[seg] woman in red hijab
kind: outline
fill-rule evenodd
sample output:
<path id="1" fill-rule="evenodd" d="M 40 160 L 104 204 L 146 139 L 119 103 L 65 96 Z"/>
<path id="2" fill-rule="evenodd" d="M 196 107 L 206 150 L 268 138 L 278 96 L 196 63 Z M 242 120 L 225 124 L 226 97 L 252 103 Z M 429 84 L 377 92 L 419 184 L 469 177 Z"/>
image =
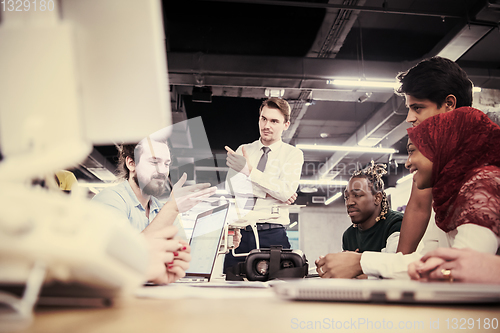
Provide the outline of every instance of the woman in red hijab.
<path id="1" fill-rule="evenodd" d="M 450 112 L 443 113 L 429 118 L 416 127 L 408 129 L 409 140 L 408 147 L 409 158 L 406 165 L 414 175 L 414 180 L 419 189 L 432 187 L 433 205 L 437 226 L 447 233 L 450 247 L 461 248 L 472 248 L 481 252 L 497 253 L 500 243 L 500 127 L 494 123 L 481 111 L 468 107 L 462 107 Z M 415 279 L 425 279 L 443 263 L 443 259 L 434 258 L 425 262 L 420 261 L 410 264 L 409 271 L 410 276 Z M 452 276 L 450 269 L 442 269 L 441 278 L 451 280 Z"/>

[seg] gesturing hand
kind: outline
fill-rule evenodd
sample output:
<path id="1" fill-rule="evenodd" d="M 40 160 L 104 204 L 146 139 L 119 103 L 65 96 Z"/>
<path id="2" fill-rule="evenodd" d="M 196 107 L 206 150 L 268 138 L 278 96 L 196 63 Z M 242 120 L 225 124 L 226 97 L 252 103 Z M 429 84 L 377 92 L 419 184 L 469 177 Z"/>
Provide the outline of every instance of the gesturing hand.
<path id="1" fill-rule="evenodd" d="M 240 155 L 235 152 L 229 147 L 225 146 L 226 151 L 228 152 L 226 160 L 227 166 L 236 171 L 236 172 L 240 172 L 247 176 L 249 176 L 252 170 L 252 166 L 250 165 L 249 160 L 244 147 L 242 147 L 242 155 Z"/>
<path id="2" fill-rule="evenodd" d="M 204 183 L 193 185 L 183 186 L 187 178 L 186 172 L 184 173 L 177 183 L 173 187 L 171 197 L 171 201 L 175 202 L 177 206 L 177 210 L 181 213 L 185 212 L 191 209 L 203 199 L 209 197 L 214 194 L 217 188 L 214 186 L 210 188 L 210 183 Z"/>

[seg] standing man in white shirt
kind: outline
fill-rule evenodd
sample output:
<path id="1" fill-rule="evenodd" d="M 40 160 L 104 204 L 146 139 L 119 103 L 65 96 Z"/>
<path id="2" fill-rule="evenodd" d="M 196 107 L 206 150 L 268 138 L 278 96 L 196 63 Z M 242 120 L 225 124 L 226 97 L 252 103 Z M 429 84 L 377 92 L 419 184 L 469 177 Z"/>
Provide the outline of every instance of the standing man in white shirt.
<path id="1" fill-rule="evenodd" d="M 284 208 L 282 204 L 290 204 L 294 202 L 297 196 L 296 191 L 298 187 L 304 160 L 302 151 L 297 148 L 283 142 L 281 138 L 283 131 L 287 130 L 290 125 L 290 107 L 287 101 L 274 97 L 266 100 L 261 104 L 259 121 L 260 139 L 252 143 L 241 145 L 235 152 L 230 148 L 226 146 L 227 154 L 227 164 L 230 169 L 227 176 L 226 189 L 237 198 L 249 198 L 244 200 L 253 204 L 253 211 L 263 216 L 279 211 L 279 217 L 270 219 L 265 223 L 258 223 L 257 228 L 261 248 L 268 248 L 272 245 L 281 245 L 285 248 L 290 248 L 290 244 L 284 227 L 290 223 L 288 209 Z M 236 249 L 235 253 L 246 253 L 256 247 L 255 238 L 251 227 L 247 226 L 242 232 L 242 238 L 240 246 Z M 234 257 L 230 252 L 226 257 L 223 270 L 235 266 L 239 262 L 244 261 L 246 257 Z"/>

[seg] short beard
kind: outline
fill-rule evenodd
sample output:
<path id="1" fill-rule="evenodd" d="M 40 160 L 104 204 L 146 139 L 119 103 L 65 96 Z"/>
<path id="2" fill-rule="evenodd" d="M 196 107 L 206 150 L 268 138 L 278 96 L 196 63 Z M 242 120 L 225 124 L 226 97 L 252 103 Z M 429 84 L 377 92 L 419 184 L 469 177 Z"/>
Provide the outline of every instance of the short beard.
<path id="1" fill-rule="evenodd" d="M 166 190 L 166 186 L 159 186 L 152 182 L 158 179 L 162 179 L 166 181 L 166 177 L 162 175 L 159 176 L 153 176 L 150 182 L 143 187 L 145 188 L 141 189 L 141 190 L 144 196 L 145 195 L 159 197 L 163 194 L 164 194 Z M 134 181 L 137 185 L 140 189 L 140 187 L 137 175 L 133 176 Z"/>

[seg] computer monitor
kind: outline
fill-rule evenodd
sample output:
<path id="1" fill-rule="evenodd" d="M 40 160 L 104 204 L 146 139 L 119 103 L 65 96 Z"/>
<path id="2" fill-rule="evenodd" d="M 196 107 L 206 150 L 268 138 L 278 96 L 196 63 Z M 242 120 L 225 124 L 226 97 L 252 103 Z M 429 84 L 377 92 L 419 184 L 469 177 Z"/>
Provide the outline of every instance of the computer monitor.
<path id="1" fill-rule="evenodd" d="M 0 147 L 4 160 L 0 164 L 1 176 L 9 180 L 32 177 L 75 165 L 83 160 L 90 152 L 92 145 L 136 142 L 154 132 L 171 124 L 168 75 L 161 7 L 160 0 L 64 0 L 60 1 L 48 1 L 45 10 L 3 11 L 0 24 L 0 127 Z"/>

